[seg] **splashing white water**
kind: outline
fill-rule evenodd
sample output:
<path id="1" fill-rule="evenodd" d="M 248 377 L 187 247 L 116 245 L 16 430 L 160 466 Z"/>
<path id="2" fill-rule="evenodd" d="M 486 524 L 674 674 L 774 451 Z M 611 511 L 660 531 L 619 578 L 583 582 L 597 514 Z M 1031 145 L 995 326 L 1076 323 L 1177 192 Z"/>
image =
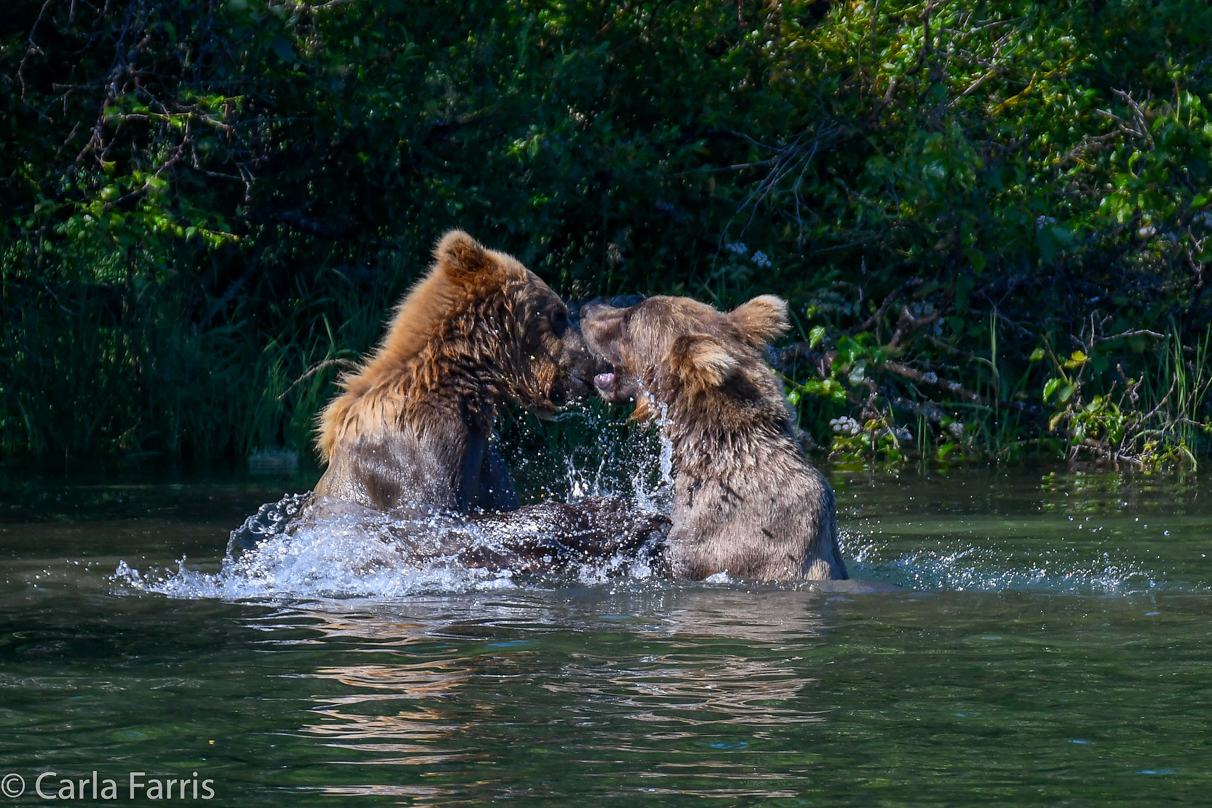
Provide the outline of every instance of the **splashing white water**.
<path id="1" fill-rule="evenodd" d="M 1131 593 L 1153 591 L 1159 584 L 1154 575 L 1131 561 L 1114 560 L 1109 552 L 1084 559 L 1070 552 L 1045 550 L 1036 557 L 1008 557 L 1005 546 L 975 546 L 966 541 L 890 554 L 873 536 L 842 534 L 843 553 L 851 560 L 851 575 L 879 579 L 917 590 L 969 591 L 1033 590 L 1060 593 L 1072 592 Z"/>
<path id="2" fill-rule="evenodd" d="M 186 598 L 258 599 L 352 598 L 393 599 L 423 593 L 481 591 L 534 583 L 570 582 L 593 583 L 625 577 L 644 578 L 654 575 L 653 559 L 637 548 L 587 557 L 558 558 L 553 572 L 521 573 L 527 564 L 492 563 L 509 555 L 517 540 L 543 546 L 543 541 L 563 539 L 531 509 L 483 521 L 446 514 L 386 514 L 342 505 L 324 513 L 323 518 L 300 518 L 311 495 L 294 495 L 264 506 L 234 533 L 220 568 L 212 573 L 180 559 L 174 568 L 135 570 L 122 561 L 112 579 L 122 587 Z M 549 498 L 576 504 L 598 496 L 625 503 L 638 521 L 667 511 L 672 489 L 672 448 L 661 434 L 655 451 L 652 431 L 610 428 L 602 414 L 583 409 L 564 414 L 560 420 L 582 420 L 593 442 L 564 452 L 565 479 L 550 482 Z"/>
<path id="3" fill-rule="evenodd" d="M 392 532 L 400 523 L 385 514 L 352 513 L 321 520 L 305 520 L 292 526 L 286 519 L 273 524 L 268 530 L 248 530 L 255 516 L 234 534 L 219 572 L 209 573 L 188 566 L 185 559 L 180 559 L 175 570 L 149 570 L 145 575 L 121 562 L 114 579 L 130 587 L 182 598 L 256 599 L 365 597 L 387 599 L 434 591 L 465 591 L 513 586 L 511 574 L 457 566 L 444 557 L 422 566 L 408 561 L 407 553 L 414 543 L 400 541 Z M 241 551 L 236 540 L 241 530 L 261 535 L 254 547 Z M 276 507 L 264 506 L 258 515 L 279 514 L 296 503 L 297 497 L 285 497 Z M 431 524 L 433 530 L 441 530 L 440 524 Z"/>
<path id="4" fill-rule="evenodd" d="M 241 551 L 240 543 L 249 534 L 253 516 L 234 536 L 218 573 L 207 573 L 179 561 L 175 570 L 150 570 L 145 575 L 121 562 L 113 579 L 124 586 L 182 598 L 252 599 L 365 598 L 388 600 L 421 593 L 483 591 L 515 586 L 520 581 L 576 580 L 588 584 L 625 576 L 643 578 L 653 574 L 645 554 L 621 551 L 612 557 L 554 567 L 551 574 L 522 575 L 491 561 L 511 554 L 514 540 L 542 541 L 549 526 L 523 510 L 515 518 L 499 517 L 487 526 L 449 515 L 401 517 L 366 511 L 318 518 L 303 517 L 268 535 L 259 535 L 255 545 Z M 297 498 L 287 497 L 280 504 L 282 509 L 294 503 Z"/>
<path id="5" fill-rule="evenodd" d="M 652 454 L 647 455 L 647 463 L 637 465 L 637 469 L 631 478 L 635 500 L 640 507 L 654 511 L 669 512 L 672 503 L 674 486 L 673 473 L 673 446 L 667 435 L 668 408 L 666 404 L 654 401 L 657 408 L 657 437 L 659 449 L 656 458 L 656 478 L 652 479 Z"/>
<path id="6" fill-rule="evenodd" d="M 669 513 L 673 494 L 673 448 L 664 429 L 667 413 L 666 405 L 658 405 L 657 429 L 628 429 L 621 437 L 616 424 L 610 423 L 603 414 L 582 409 L 566 413 L 564 417 L 581 419 L 596 439 L 580 451 L 563 454 L 565 473 L 563 481 L 549 483 L 545 489 L 551 497 L 572 502 L 595 496 L 620 498 L 632 503 L 643 512 Z"/>

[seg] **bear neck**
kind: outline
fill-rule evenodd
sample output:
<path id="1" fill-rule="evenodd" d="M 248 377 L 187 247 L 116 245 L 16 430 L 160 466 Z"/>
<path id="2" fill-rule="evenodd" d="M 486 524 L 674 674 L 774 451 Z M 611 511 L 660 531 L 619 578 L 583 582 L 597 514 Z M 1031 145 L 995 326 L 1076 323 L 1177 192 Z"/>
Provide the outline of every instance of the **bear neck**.
<path id="1" fill-rule="evenodd" d="M 421 437 L 431 435 L 458 442 L 470 433 L 491 433 L 498 405 L 511 388 L 508 378 L 500 378 L 504 369 L 510 367 L 503 340 L 495 335 L 508 325 L 498 312 L 465 308 L 445 312 L 443 317 L 430 319 L 424 334 L 416 334 L 415 325 L 399 314 L 384 342 L 357 374 L 345 380 L 346 393 L 329 409 L 334 428 L 325 428 L 326 437 L 348 430 L 336 425 L 346 423 L 353 436 L 369 436 L 403 428 Z M 336 441 L 330 436 L 322 450 Z"/>
<path id="2" fill-rule="evenodd" d="M 754 464 L 777 455 L 793 455 L 802 460 L 802 451 L 795 439 L 789 411 L 785 407 L 763 402 L 754 407 L 741 406 L 718 392 L 708 392 L 679 398 L 668 405 L 665 430 L 673 449 L 674 462 L 679 473 L 699 477 L 727 477 L 736 471 L 738 453 Z"/>
<path id="3" fill-rule="evenodd" d="M 360 376 L 377 379 L 396 377 L 401 379 L 408 398 L 417 402 L 445 401 L 489 413 L 507 395 L 511 380 L 502 375 L 511 365 L 505 340 L 499 335 L 512 333 L 509 310 L 492 301 L 450 301 L 438 311 L 430 311 L 422 322 L 410 322 L 402 308 L 380 348 Z"/>
<path id="4" fill-rule="evenodd" d="M 505 366 L 505 357 L 498 356 L 499 350 L 493 352 L 490 341 L 460 341 L 446 344 L 437 340 L 404 366 L 403 373 L 407 378 L 407 415 L 427 410 L 441 410 L 454 415 L 473 431 L 491 431 L 497 408 L 508 393 L 508 381 L 500 377 L 500 369 Z"/>

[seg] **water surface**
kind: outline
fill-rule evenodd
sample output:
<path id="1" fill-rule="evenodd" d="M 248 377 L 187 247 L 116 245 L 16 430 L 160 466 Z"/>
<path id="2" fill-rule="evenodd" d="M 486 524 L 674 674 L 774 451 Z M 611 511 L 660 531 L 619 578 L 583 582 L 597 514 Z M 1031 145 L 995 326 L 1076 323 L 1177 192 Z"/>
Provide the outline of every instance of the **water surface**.
<path id="1" fill-rule="evenodd" d="M 328 598 L 307 581 L 276 580 L 274 592 L 221 576 L 227 532 L 258 506 L 299 485 L 232 479 L 90 481 L 7 478 L 0 500 L 0 774 L 20 773 L 28 788 L 13 804 L 44 804 L 32 791 L 37 776 L 112 778 L 126 803 L 128 775 L 213 781 L 214 803 L 229 805 L 846 805 L 1104 805 L 1203 804 L 1211 787 L 1212 648 L 1208 479 L 1026 470 L 872 474 L 834 469 L 846 558 L 857 578 L 898 585 L 895 591 L 825 591 L 728 583 L 677 585 L 642 578 L 534 583 L 498 576 L 425 579 Z M 351 571 L 330 559 L 307 580 L 342 581 Z"/>

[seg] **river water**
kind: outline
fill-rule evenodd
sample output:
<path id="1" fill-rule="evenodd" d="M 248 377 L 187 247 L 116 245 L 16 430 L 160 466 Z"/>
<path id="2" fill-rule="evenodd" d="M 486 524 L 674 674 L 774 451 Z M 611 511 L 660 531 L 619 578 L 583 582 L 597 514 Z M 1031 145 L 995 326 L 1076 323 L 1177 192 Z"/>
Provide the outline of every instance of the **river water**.
<path id="1" fill-rule="evenodd" d="M 292 559 L 254 577 L 222 563 L 228 532 L 259 506 L 307 483 L 243 478 L 72 479 L 6 478 L 0 506 L 0 775 L 19 774 L 25 789 L 11 804 L 46 804 L 42 793 L 93 804 L 93 782 L 113 781 L 116 802 L 147 800 L 151 781 L 172 781 L 173 801 L 237 805 L 952 805 L 1110 805 L 1205 804 L 1212 792 L 1212 478 L 1033 469 L 878 473 L 834 468 L 845 552 L 852 576 L 881 586 L 783 588 L 731 582 L 672 584 L 644 578 L 526 581 L 498 575 L 393 575 L 342 562 L 356 536 L 282 551 Z"/>

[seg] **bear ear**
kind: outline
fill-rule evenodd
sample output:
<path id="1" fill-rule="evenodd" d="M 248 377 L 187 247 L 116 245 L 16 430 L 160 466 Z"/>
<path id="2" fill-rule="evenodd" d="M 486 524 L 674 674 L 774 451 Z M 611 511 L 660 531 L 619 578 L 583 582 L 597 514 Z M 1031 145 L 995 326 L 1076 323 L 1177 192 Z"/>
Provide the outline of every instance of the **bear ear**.
<path id="1" fill-rule="evenodd" d="M 442 267 L 452 280 L 463 280 L 493 269 L 495 265 L 488 251 L 466 233 L 460 230 L 452 230 L 445 234 L 436 247 L 434 253 L 438 266 Z"/>
<path id="2" fill-rule="evenodd" d="M 739 361 L 729 353 L 725 344 L 715 337 L 705 334 L 692 334 L 679 337 L 675 340 L 667 360 L 674 374 L 695 386 L 705 390 L 721 386 L 725 381 L 739 366 Z"/>
<path id="3" fill-rule="evenodd" d="M 754 347 L 761 347 L 786 333 L 790 327 L 787 302 L 774 295 L 761 295 L 738 307 L 728 314 L 728 319 L 740 332 L 743 339 Z"/>

